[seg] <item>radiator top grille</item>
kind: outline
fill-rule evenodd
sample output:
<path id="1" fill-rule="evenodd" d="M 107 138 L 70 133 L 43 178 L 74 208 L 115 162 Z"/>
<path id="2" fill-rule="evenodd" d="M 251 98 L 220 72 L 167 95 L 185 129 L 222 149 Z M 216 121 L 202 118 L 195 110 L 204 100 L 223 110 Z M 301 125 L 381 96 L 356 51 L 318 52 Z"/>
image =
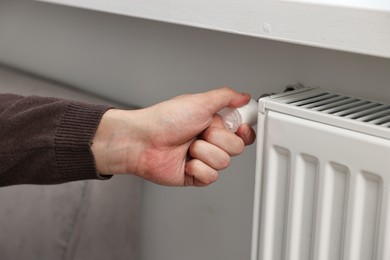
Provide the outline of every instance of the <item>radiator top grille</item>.
<path id="1" fill-rule="evenodd" d="M 390 128 L 390 105 L 375 101 L 364 100 L 360 98 L 337 94 L 328 91 L 316 89 L 311 89 L 317 91 L 308 91 L 305 93 L 300 92 L 298 95 L 287 95 L 281 99 L 282 102 L 288 104 L 298 107 L 341 117 L 355 120 L 379 126 Z"/>
<path id="2" fill-rule="evenodd" d="M 390 128 L 390 105 L 372 101 L 368 101 L 357 98 L 340 95 L 327 92 L 313 95 L 302 99 L 294 100 L 287 103 L 296 106 L 335 115 L 368 123 L 382 126 Z"/>

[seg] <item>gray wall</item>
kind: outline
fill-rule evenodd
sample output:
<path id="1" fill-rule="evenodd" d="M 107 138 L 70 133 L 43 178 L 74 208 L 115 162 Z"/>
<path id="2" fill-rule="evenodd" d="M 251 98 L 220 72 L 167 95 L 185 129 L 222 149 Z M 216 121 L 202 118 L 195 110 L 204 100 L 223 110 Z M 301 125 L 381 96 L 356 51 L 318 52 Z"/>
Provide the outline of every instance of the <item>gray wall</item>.
<path id="1" fill-rule="evenodd" d="M 168 24 L 29 1 L 2 0 L 0 4 L 0 62 L 57 80 L 96 94 L 121 102 L 141 106 L 146 106 L 182 93 L 203 91 L 222 85 L 226 85 L 251 93 L 256 97 L 263 93 L 282 90 L 285 85 L 298 82 L 313 86 L 318 86 L 349 94 L 390 102 L 390 60 L 386 59 L 296 45 Z M 210 187 L 199 189 L 185 188 L 167 188 L 145 183 L 143 196 L 141 249 L 144 260 L 239 259 L 249 259 L 250 251 L 251 222 L 255 156 L 253 145 L 241 156 L 234 159 L 231 167 L 223 172 L 220 181 Z"/>

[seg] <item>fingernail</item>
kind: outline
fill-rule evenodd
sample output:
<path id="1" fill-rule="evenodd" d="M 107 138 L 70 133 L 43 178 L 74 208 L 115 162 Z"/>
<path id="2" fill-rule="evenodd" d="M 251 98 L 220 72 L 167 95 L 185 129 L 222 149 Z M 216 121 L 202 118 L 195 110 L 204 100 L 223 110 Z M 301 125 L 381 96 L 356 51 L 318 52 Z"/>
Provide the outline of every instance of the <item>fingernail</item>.
<path id="1" fill-rule="evenodd" d="M 247 93 L 242 93 L 240 94 L 248 100 L 248 102 L 249 102 L 251 98 L 251 94 Z"/>

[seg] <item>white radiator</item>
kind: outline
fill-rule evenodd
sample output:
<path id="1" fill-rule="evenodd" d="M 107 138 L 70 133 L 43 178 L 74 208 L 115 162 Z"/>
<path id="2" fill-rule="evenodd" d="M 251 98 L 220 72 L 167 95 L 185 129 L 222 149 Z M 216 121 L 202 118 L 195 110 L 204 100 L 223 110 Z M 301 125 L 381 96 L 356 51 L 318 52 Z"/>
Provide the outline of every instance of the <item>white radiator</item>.
<path id="1" fill-rule="evenodd" d="M 375 260 L 390 260 L 390 254 L 390 113 L 390 105 L 337 94 L 325 90 L 305 88 L 304 89 L 259 99 L 257 158 L 251 260 Z"/>

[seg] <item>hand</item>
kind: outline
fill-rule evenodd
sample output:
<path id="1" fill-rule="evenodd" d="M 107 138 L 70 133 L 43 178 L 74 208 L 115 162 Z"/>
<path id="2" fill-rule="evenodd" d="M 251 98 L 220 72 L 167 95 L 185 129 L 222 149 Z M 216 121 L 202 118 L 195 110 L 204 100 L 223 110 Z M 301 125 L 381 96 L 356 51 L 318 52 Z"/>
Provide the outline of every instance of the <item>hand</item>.
<path id="1" fill-rule="evenodd" d="M 218 171 L 224 169 L 229 166 L 230 158 L 243 152 L 244 146 L 254 143 L 255 137 L 255 132 L 249 125 L 242 125 L 235 134 L 225 129 L 221 119 L 216 113 L 226 107 L 240 107 L 249 102 L 250 98 L 249 94 L 241 94 L 229 88 L 222 88 L 203 93 L 180 96 L 144 109 L 126 111 L 114 109 L 108 110 L 103 116 L 93 140 L 92 151 L 94 155 L 98 172 L 103 175 L 110 174 L 131 173 L 158 184 L 172 186 L 205 186 L 217 180 L 219 175 Z"/>

